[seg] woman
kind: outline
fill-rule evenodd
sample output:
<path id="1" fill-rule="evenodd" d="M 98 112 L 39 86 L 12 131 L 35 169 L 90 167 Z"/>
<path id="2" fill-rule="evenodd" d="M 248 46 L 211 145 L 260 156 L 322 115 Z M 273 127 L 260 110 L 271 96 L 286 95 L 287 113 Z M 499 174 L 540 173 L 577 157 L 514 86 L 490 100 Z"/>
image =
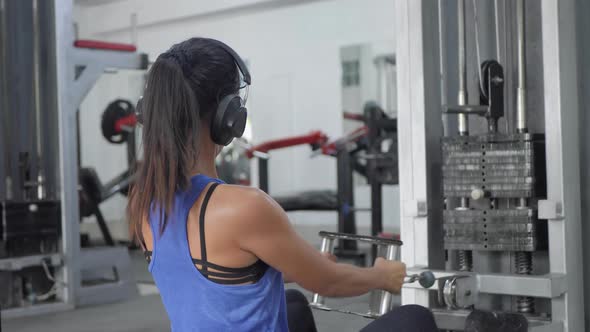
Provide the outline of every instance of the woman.
<path id="1" fill-rule="evenodd" d="M 159 56 L 151 67 L 144 96 L 138 108 L 140 121 L 143 125 L 143 161 L 139 166 L 135 185 L 130 194 L 128 214 L 133 232 L 141 242 L 174 331 L 316 331 L 313 317 L 302 294 L 291 290 L 285 295 L 283 280 L 290 280 L 313 292 L 332 297 L 358 296 L 376 288 L 399 294 L 405 275 L 404 263 L 377 259 L 373 268 L 362 268 L 334 262 L 322 255 L 296 234 L 280 206 L 264 193 L 254 188 L 228 185 L 218 180 L 214 161 L 221 148 L 243 133 L 246 117 L 245 102 L 238 94 L 242 87 L 241 71 L 245 85 L 250 85 L 250 76 L 243 62 L 233 50 L 219 41 L 203 38 L 192 38 L 174 46 Z M 387 315 L 371 324 L 376 328 L 383 323 L 389 328 L 403 325 L 414 319 L 415 328 L 395 331 L 434 331 L 432 315 L 424 309 L 414 306 Z"/>

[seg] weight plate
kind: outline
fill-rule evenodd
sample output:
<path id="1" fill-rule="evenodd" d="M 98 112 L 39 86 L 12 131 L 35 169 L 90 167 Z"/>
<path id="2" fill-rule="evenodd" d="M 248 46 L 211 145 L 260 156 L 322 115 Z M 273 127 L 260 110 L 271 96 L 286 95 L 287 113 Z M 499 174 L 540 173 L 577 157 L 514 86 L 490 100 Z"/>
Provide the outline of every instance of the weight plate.
<path id="1" fill-rule="evenodd" d="M 101 123 L 101 127 L 102 133 L 106 140 L 114 144 L 121 144 L 127 141 L 129 133 L 124 131 L 118 132 L 115 129 L 115 125 L 117 121 L 130 115 L 135 113 L 133 104 L 127 100 L 121 99 L 117 99 L 109 104 L 103 113 Z"/>

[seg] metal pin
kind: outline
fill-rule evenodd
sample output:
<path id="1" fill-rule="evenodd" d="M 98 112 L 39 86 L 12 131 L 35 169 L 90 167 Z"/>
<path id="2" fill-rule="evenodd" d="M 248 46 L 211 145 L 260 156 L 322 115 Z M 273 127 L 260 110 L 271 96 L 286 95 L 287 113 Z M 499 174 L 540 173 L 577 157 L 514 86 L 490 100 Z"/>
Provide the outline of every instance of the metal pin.
<path id="1" fill-rule="evenodd" d="M 429 288 L 433 286 L 436 280 L 438 280 L 435 276 L 433 272 L 429 271 L 425 271 L 418 274 L 413 274 L 406 277 L 408 279 L 404 281 L 404 284 L 411 283 L 418 281 L 421 286 L 425 288 Z"/>

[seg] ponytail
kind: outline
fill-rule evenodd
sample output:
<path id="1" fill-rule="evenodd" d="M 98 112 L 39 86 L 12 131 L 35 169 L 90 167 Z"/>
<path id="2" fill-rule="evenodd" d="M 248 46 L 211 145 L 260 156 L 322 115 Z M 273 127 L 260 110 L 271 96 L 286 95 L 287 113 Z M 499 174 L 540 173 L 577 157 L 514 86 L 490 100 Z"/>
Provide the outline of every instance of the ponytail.
<path id="1" fill-rule="evenodd" d="M 198 132 L 200 124 L 198 104 L 194 93 L 185 75 L 187 63 L 175 55 L 168 52 L 159 56 L 149 71 L 146 89 L 142 101 L 143 130 L 142 137 L 143 161 L 138 163 L 135 180 L 130 192 L 127 213 L 131 233 L 143 244 L 142 225 L 152 212 L 160 213 L 159 234 L 164 231 L 169 216 L 174 207 L 175 193 L 179 190 L 184 190 L 189 186 L 191 173 L 198 150 Z"/>

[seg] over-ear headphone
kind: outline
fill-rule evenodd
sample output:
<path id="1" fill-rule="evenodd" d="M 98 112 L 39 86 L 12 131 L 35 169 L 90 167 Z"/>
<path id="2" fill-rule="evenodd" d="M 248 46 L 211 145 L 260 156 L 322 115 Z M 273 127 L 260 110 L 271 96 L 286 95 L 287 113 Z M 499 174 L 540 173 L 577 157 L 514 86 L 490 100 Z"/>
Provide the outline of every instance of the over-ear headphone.
<path id="1" fill-rule="evenodd" d="M 227 146 L 234 138 L 238 138 L 242 136 L 245 129 L 247 117 L 247 110 L 245 106 L 245 100 L 242 99 L 239 94 L 230 94 L 221 98 L 216 111 L 212 118 L 211 123 L 210 132 L 212 140 L 217 144 Z M 242 75 L 244 83 L 248 86 L 251 84 L 251 76 L 245 64 L 241 58 L 231 47 L 220 41 L 213 39 L 207 39 L 222 48 L 231 55 Z"/>
<path id="2" fill-rule="evenodd" d="M 211 120 L 210 132 L 211 138 L 216 144 L 227 146 L 234 138 L 238 138 L 242 136 L 247 122 L 247 110 L 245 106 L 245 102 L 239 94 L 229 94 L 221 98 Z M 231 56 L 242 75 L 246 88 L 251 85 L 251 77 L 246 65 L 239 55 L 230 47 L 221 41 L 207 38 L 207 40 L 217 45 L 223 49 Z M 139 123 L 143 124 L 142 105 L 142 98 L 140 98 L 136 107 L 136 113 Z"/>

